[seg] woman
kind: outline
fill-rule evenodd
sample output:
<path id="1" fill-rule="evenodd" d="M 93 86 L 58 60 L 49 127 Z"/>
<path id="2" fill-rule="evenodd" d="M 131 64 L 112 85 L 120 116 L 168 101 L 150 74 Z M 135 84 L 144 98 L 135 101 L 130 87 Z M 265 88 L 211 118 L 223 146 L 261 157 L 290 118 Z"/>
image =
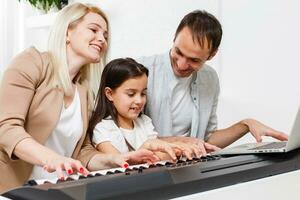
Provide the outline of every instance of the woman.
<path id="1" fill-rule="evenodd" d="M 126 160 L 144 159 L 144 157 L 154 158 L 152 152 L 144 151 L 134 154 L 118 155 L 102 155 L 94 149 L 86 135 L 89 111 L 93 107 L 94 97 L 97 91 L 106 50 L 108 45 L 107 41 L 108 35 L 108 22 L 104 13 L 97 7 L 77 3 L 65 7 L 58 15 L 50 34 L 48 51 L 42 53 L 34 48 L 30 48 L 19 54 L 12 62 L 3 75 L 0 91 L 0 169 L 1 173 L 0 184 L 0 192 L 23 184 L 30 179 L 52 178 L 57 176 L 61 179 L 65 178 L 66 173 L 70 174 L 78 172 L 87 175 L 89 170 L 94 170 L 115 165 L 127 166 Z"/>

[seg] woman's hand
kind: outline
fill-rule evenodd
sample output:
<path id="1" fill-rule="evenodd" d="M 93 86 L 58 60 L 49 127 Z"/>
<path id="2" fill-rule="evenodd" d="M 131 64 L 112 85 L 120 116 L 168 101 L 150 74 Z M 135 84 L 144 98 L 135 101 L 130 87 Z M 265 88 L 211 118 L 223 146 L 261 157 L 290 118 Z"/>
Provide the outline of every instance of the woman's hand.
<path id="1" fill-rule="evenodd" d="M 85 176 L 87 176 L 89 172 L 81 163 L 80 161 L 70 158 L 58 155 L 53 155 L 45 161 L 45 164 L 43 165 L 43 169 L 50 173 L 55 171 L 57 174 L 59 179 L 64 180 L 64 172 L 62 171 L 66 171 L 68 175 L 79 172 Z"/>
<path id="2" fill-rule="evenodd" d="M 273 129 L 267 126 L 256 120 L 252 119 L 246 119 L 241 122 L 247 126 L 248 126 L 249 130 L 257 142 L 262 142 L 262 136 L 269 136 L 279 140 L 284 141 L 288 140 L 288 135 Z"/>

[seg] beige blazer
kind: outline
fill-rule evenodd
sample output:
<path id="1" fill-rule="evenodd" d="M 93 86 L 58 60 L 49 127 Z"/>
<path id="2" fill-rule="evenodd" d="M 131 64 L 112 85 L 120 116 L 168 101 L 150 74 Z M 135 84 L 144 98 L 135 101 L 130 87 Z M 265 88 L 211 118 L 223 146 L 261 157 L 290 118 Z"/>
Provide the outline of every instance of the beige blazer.
<path id="1" fill-rule="evenodd" d="M 58 122 L 63 104 L 63 93 L 60 89 L 52 87 L 50 83 L 51 77 L 53 73 L 53 68 L 48 53 L 40 53 L 34 48 L 29 48 L 18 55 L 12 62 L 3 75 L 2 81 L 0 85 L 0 193 L 17 186 L 23 185 L 28 179 L 32 170 L 32 165 L 17 158 L 13 153 L 15 147 L 18 143 L 26 138 L 33 138 L 40 143 L 44 144 Z M 73 153 L 72 157 L 81 160 L 86 167 L 91 157 L 97 153 L 90 142 L 89 137 L 86 137 L 86 133 L 88 122 L 87 91 L 85 87 L 77 83 L 77 87 L 79 92 L 81 104 L 81 108 L 83 123 L 83 131 L 82 136 Z"/>

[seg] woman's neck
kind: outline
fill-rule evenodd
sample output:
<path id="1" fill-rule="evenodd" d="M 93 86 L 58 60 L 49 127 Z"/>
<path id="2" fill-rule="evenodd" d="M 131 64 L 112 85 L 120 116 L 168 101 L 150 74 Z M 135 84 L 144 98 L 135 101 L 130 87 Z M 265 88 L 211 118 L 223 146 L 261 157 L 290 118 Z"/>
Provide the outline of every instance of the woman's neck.
<path id="1" fill-rule="evenodd" d="M 70 79 L 73 80 L 83 66 L 87 64 L 85 60 L 81 57 L 79 56 L 75 53 L 71 49 L 67 48 L 67 60 L 69 71 Z"/>

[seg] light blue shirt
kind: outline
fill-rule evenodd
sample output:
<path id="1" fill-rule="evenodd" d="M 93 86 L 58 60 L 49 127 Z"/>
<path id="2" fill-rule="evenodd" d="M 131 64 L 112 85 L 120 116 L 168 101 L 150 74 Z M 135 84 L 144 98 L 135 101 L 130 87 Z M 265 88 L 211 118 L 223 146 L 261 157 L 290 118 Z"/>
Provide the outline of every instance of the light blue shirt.
<path id="1" fill-rule="evenodd" d="M 145 111 L 148 116 L 152 118 L 153 124 L 160 136 L 173 136 L 172 131 L 172 123 L 171 102 L 172 92 L 168 89 L 168 85 L 170 82 L 170 78 L 173 72 L 168 52 L 163 54 L 147 57 L 143 57 L 136 60 L 148 68 L 149 72 L 147 95 L 147 102 Z M 209 133 L 217 129 L 217 117 L 216 112 L 220 88 L 219 85 L 219 80 L 216 71 L 208 65 L 204 65 L 199 71 L 192 74 L 191 89 L 190 89 L 192 100 L 194 105 L 190 105 L 192 108 L 192 121 L 191 125 L 190 136 L 199 138 L 200 139 L 207 139 Z"/>

